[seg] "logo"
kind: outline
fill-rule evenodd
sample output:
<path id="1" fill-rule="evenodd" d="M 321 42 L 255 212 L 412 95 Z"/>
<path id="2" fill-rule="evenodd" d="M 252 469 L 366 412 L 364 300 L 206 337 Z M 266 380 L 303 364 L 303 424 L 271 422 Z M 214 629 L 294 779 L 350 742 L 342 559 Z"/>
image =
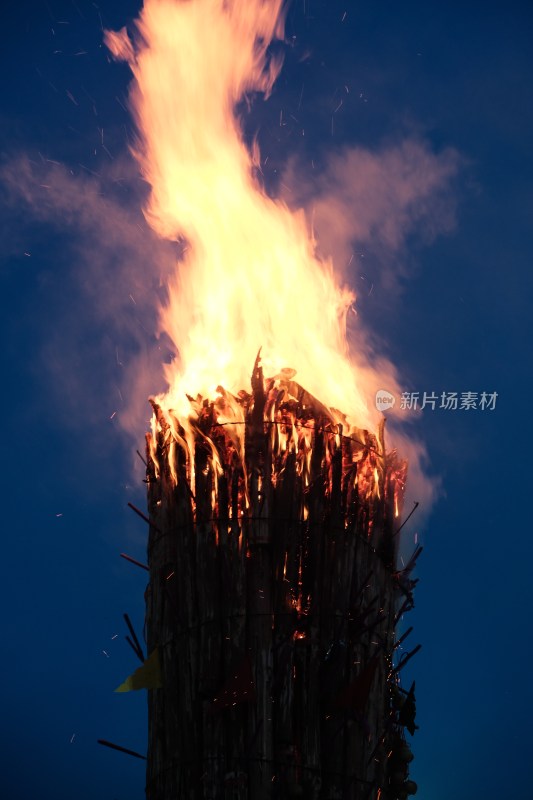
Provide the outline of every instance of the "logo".
<path id="1" fill-rule="evenodd" d="M 396 400 L 393 394 L 385 390 L 381 389 L 376 392 L 375 401 L 376 408 L 380 411 L 384 412 L 394 407 Z"/>

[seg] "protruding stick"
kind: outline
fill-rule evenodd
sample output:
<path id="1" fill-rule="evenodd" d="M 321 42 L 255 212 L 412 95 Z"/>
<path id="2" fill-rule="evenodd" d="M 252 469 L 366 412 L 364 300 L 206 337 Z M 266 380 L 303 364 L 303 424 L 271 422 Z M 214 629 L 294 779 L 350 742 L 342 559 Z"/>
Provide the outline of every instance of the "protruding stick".
<path id="1" fill-rule="evenodd" d="M 143 760 L 146 760 L 146 756 L 144 756 L 134 751 L 113 743 L 106 740 L 98 739 L 97 743 L 118 751 L 125 753 Z"/>
<path id="2" fill-rule="evenodd" d="M 421 649 L 422 645 L 419 644 L 409 653 L 405 655 L 405 657 L 401 659 L 397 666 L 393 669 L 391 674 L 395 674 L 399 672 L 416 653 Z"/>
<path id="3" fill-rule="evenodd" d="M 130 508 L 140 517 L 147 523 L 153 527 L 154 529 L 159 531 L 159 528 L 153 524 L 149 518 L 141 511 L 134 505 L 130 502 L 127 503 L 127 504 L 129 508 Z"/>
<path id="4" fill-rule="evenodd" d="M 149 567 L 141 562 L 124 553 L 120 553 L 120 557 L 142 568 L 147 571 L 149 571 Z"/>
<path id="5" fill-rule="evenodd" d="M 128 643 L 133 650 L 136 655 L 141 662 L 142 663 L 144 663 L 144 660 L 142 652 L 138 650 L 136 646 L 130 638 L 131 637 L 127 636 L 125 638 Z"/>
<path id="6" fill-rule="evenodd" d="M 143 463 L 146 467 L 148 466 L 146 461 L 138 449 L 137 448 L 136 452 L 139 457 Z"/>
<path id="7" fill-rule="evenodd" d="M 131 622 L 128 615 L 124 612 L 123 616 L 125 620 L 134 642 L 139 655 L 144 663 L 144 656 L 143 651 L 135 632 Z"/>
<path id="8" fill-rule="evenodd" d="M 413 508 L 407 517 L 393 535 L 393 537 L 397 536 L 413 514 L 419 506 L 419 502 L 415 500 Z"/>
<path id="9" fill-rule="evenodd" d="M 405 632 L 398 640 L 395 644 L 393 650 L 397 649 L 404 641 L 407 637 L 412 631 L 414 626 L 410 626 Z"/>

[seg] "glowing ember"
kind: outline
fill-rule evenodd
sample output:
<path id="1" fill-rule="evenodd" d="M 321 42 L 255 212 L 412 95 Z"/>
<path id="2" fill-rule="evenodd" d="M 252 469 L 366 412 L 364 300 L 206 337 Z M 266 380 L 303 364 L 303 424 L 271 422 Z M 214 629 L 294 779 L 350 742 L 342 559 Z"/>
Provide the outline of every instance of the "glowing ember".
<path id="1" fill-rule="evenodd" d="M 405 487 L 406 463 L 398 459 L 394 451 L 385 454 L 382 422 L 376 436 L 365 430 L 352 428 L 349 436 L 344 436 L 342 424 L 335 421 L 335 415 L 292 380 L 280 378 L 265 380 L 258 358 L 252 376 L 252 395 L 242 391 L 231 400 L 220 386 L 216 400 L 190 401 L 194 419 L 189 419 L 188 426 L 170 410 L 163 411 L 155 401 L 152 434 L 148 436 L 149 454 L 157 475 L 161 468 L 169 470 L 175 484 L 183 477 L 194 494 L 200 462 L 203 482 L 210 480 L 211 504 L 214 519 L 219 517 L 218 478 L 223 475 L 230 483 L 235 479 L 238 485 L 237 502 L 229 510 L 229 518 L 241 519 L 250 514 L 255 498 L 263 498 L 267 493 L 267 482 L 274 490 L 290 461 L 305 493 L 299 514 L 303 522 L 307 521 L 309 510 L 305 494 L 311 485 L 313 471 L 319 468 L 325 479 L 328 493 L 332 491 L 334 460 L 337 453 L 342 455 L 340 464 L 347 503 L 363 504 L 368 511 L 367 536 L 373 537 L 375 521 L 374 506 L 379 509 L 382 499 L 396 518 L 400 512 Z M 251 476 L 245 462 L 260 456 Z M 261 438 L 260 452 L 256 454 L 255 435 Z M 193 437 L 190 445 L 186 440 L 186 426 Z M 349 528 L 353 522 L 346 516 L 345 525 Z"/>
<path id="2" fill-rule="evenodd" d="M 192 2 L 146 0 L 132 40 L 124 30 L 106 34 L 106 43 L 115 57 L 127 60 L 135 77 L 131 92 L 131 103 L 140 135 L 135 154 L 151 190 L 146 215 L 150 224 L 161 236 L 186 242 L 186 249 L 168 289 L 168 301 L 160 314 L 160 326 L 174 342 L 179 358 L 165 369 L 170 389 L 156 401 L 165 414 L 172 409 L 184 426 L 184 438 L 191 448 L 193 437 L 187 421 L 197 419 L 202 398 L 215 400 L 219 422 L 243 422 L 242 407 L 235 397 L 249 386 L 250 368 L 260 348 L 265 375 L 275 377 L 284 387 L 297 369 L 297 382 L 331 409 L 342 409 L 358 427 L 372 427 L 377 412 L 368 409 L 361 388 L 365 381 L 365 368 L 350 357 L 346 337 L 346 315 L 355 295 L 336 281 L 331 262 L 318 259 L 303 213 L 295 213 L 266 194 L 259 181 L 260 157 L 256 143 L 247 148 L 239 121 L 240 103 L 253 92 L 269 93 L 281 67 L 281 57 L 267 53 L 270 44 L 284 36 L 283 0 L 196 0 Z M 233 435 L 236 449 L 243 448 L 238 424 Z M 279 428 L 280 448 L 289 447 L 285 431 Z M 290 428 L 291 437 L 305 437 L 305 431 Z M 198 398 L 192 404 L 186 395 Z"/>

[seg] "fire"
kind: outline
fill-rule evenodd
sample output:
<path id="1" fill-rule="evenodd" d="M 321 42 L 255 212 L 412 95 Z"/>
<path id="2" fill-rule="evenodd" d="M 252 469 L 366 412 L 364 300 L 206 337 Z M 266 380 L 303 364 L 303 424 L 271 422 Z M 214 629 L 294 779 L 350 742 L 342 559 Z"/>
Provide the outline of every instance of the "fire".
<path id="1" fill-rule="evenodd" d="M 145 214 L 158 235 L 184 243 L 160 318 L 160 328 L 173 340 L 179 358 L 166 368 L 168 391 L 152 400 L 153 414 L 147 461 L 150 588 L 147 601 L 147 640 L 162 651 L 168 682 L 151 700 L 151 744 L 147 785 L 150 797 L 195 792 L 201 768 L 206 796 L 220 795 L 224 764 L 246 764 L 247 796 L 265 796 L 279 766 L 280 796 L 317 794 L 320 785 L 298 765 L 324 764 L 325 795 L 338 797 L 354 778 L 340 768 L 331 743 L 342 729 L 341 752 L 358 752 L 380 781 L 378 750 L 385 736 L 371 713 L 377 747 L 367 732 L 339 724 L 321 693 L 324 674 L 351 690 L 366 672 L 352 669 L 380 642 L 387 658 L 376 654 L 364 669 L 378 671 L 380 691 L 390 683 L 395 605 L 394 573 L 398 530 L 392 514 L 400 514 L 407 464 L 384 448 L 384 422 L 371 434 L 377 414 L 366 406 L 369 368 L 351 357 L 346 334 L 346 316 L 355 298 L 335 277 L 332 262 L 321 260 L 303 214 L 268 196 L 261 184 L 259 147 L 246 143 L 239 117 L 243 102 L 253 91 L 269 95 L 282 64 L 271 48 L 284 34 L 283 0 L 146 0 L 131 40 L 125 30 L 105 36 L 112 54 L 128 61 L 134 75 L 131 103 L 139 133 L 135 154 L 151 190 Z M 216 724 L 207 699 L 223 670 L 235 687 L 235 654 L 246 667 L 249 697 L 232 695 L 232 707 L 245 701 L 250 707 L 238 711 L 238 726 Z M 175 574 L 176 604 L 162 593 L 160 576 Z M 286 771 L 289 744 L 297 767 Z M 179 709 L 175 714 L 176 686 L 180 687 Z"/>
<path id="2" fill-rule="evenodd" d="M 269 197 L 261 185 L 259 147 L 245 143 L 240 117 L 244 102 L 254 93 L 269 95 L 281 67 L 281 57 L 269 54 L 270 46 L 284 37 L 283 0 L 146 0 L 130 40 L 126 30 L 106 33 L 106 43 L 115 57 L 127 60 L 134 76 L 130 99 L 139 134 L 135 155 L 151 190 L 145 213 L 150 224 L 160 236 L 185 243 L 185 251 L 168 286 L 168 300 L 160 312 L 160 327 L 174 342 L 178 356 L 166 369 L 168 391 L 156 399 L 177 444 L 192 447 L 192 434 L 188 421 L 196 421 L 204 398 L 216 402 L 219 423 L 225 423 L 237 453 L 243 448 L 242 427 L 244 417 L 237 393 L 249 387 L 251 367 L 260 348 L 265 375 L 286 384 L 296 369 L 297 382 L 331 409 L 342 409 L 359 428 L 373 426 L 376 412 L 368 408 L 362 389 L 366 370 L 350 357 L 346 333 L 346 315 L 356 297 L 336 279 L 331 261 L 320 260 L 303 213 L 290 210 L 283 202 Z M 274 431 L 281 451 L 305 445 L 306 431 L 292 424 Z M 182 433 L 172 419 L 179 419 Z"/>

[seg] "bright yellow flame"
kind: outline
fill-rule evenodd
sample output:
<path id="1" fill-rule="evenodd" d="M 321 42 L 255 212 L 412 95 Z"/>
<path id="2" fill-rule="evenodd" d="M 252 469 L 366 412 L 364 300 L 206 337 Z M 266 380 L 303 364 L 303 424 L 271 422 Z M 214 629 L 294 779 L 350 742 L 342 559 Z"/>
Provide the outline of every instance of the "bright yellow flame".
<path id="1" fill-rule="evenodd" d="M 250 372 L 260 347 L 265 376 L 274 376 L 286 367 L 296 369 L 296 380 L 326 405 L 348 412 L 350 421 L 363 428 L 373 423 L 361 390 L 362 378 L 349 359 L 346 337 L 346 314 L 355 296 L 336 281 L 330 261 L 320 261 L 302 212 L 294 213 L 281 202 L 267 196 L 254 173 L 259 153 L 245 144 L 239 118 L 239 103 L 251 92 L 269 93 L 281 66 L 281 59 L 267 56 L 268 45 L 284 36 L 283 0 L 146 0 L 139 18 L 133 44 L 124 31 L 106 34 L 106 43 L 115 56 L 128 61 L 134 75 L 131 102 L 140 136 L 135 153 L 151 192 L 145 215 L 154 230 L 167 239 L 186 239 L 188 247 L 168 287 L 168 301 L 160 315 L 160 326 L 174 342 L 180 357 L 165 369 L 170 390 L 157 400 L 164 409 L 173 409 L 180 421 L 192 415 L 187 393 L 215 399 L 219 385 L 232 394 L 250 387 Z"/>

